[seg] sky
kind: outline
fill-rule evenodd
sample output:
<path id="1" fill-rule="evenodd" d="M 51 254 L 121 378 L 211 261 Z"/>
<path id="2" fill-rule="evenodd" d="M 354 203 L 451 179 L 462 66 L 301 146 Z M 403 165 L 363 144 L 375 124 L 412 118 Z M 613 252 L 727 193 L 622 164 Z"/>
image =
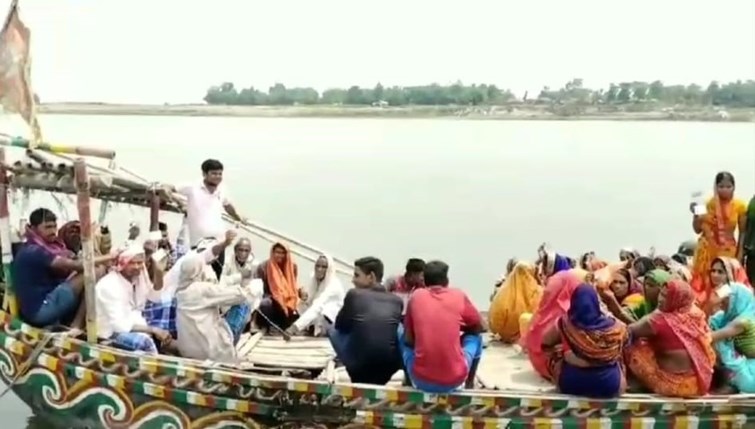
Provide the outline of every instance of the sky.
<path id="1" fill-rule="evenodd" d="M 208 87 L 228 80 L 240 87 L 254 86 L 265 90 L 277 81 L 289 86 L 309 86 L 322 90 L 332 87 L 391 85 L 447 84 L 460 80 L 466 83 L 492 83 L 520 94 L 539 91 L 543 86 L 560 87 L 571 78 L 582 77 L 587 86 L 604 87 L 612 82 L 661 80 L 667 83 L 708 83 L 713 80 L 755 79 L 755 0 L 537 0 L 517 1 L 495 0 L 274 0 L 20 0 L 22 18 L 32 31 L 33 87 L 43 101 L 96 101 L 118 103 L 199 103 Z M 0 8 L 7 8 L 11 0 L 0 0 Z"/>

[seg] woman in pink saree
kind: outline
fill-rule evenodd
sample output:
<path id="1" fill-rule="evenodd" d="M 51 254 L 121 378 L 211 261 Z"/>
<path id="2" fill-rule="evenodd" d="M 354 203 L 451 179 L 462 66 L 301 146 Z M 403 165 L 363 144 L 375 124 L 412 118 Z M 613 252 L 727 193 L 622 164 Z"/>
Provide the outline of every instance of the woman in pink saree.
<path id="1" fill-rule="evenodd" d="M 542 348 L 542 340 L 544 335 L 557 321 L 560 317 L 566 314 L 570 306 L 571 296 L 579 285 L 585 282 L 586 271 L 577 269 L 558 272 L 548 279 L 539 306 L 530 323 L 526 336 L 522 342 L 527 352 L 530 361 L 537 372 L 545 378 L 551 380 L 552 376 L 548 368 L 548 357 Z"/>

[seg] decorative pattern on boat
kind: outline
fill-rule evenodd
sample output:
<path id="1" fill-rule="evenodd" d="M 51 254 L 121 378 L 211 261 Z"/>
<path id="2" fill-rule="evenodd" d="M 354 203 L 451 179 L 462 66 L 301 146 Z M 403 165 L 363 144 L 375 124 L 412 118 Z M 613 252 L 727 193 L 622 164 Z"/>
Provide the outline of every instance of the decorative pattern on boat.
<path id="1" fill-rule="evenodd" d="M 107 428 L 181 428 L 336 427 L 385 427 L 419 429 L 486 428 L 737 428 L 755 420 L 755 402 L 745 399 L 734 401 L 719 397 L 691 400 L 645 397 L 599 401 L 556 395 L 539 396 L 504 392 L 469 392 L 447 395 L 427 394 L 408 389 L 395 389 L 377 386 L 340 385 L 317 381 L 295 381 L 206 365 L 201 362 L 167 357 L 147 357 L 88 343 L 60 335 L 47 343 L 28 370 L 21 374 L 34 349 L 50 334 L 0 313 L 0 373 L 6 382 L 15 380 L 13 391 L 40 416 L 69 420 L 76 426 Z"/>

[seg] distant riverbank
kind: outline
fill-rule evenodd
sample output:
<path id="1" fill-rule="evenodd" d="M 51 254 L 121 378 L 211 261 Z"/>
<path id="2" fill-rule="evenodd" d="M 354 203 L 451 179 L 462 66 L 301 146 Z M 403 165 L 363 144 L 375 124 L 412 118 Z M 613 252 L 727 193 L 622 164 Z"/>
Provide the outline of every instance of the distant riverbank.
<path id="1" fill-rule="evenodd" d="M 38 112 L 46 114 L 105 115 L 184 116 L 286 117 L 383 118 L 449 118 L 491 120 L 610 120 L 649 121 L 653 120 L 755 122 L 755 109 L 718 109 L 710 107 L 668 107 L 649 109 L 644 106 L 640 108 L 609 106 L 548 105 L 538 104 L 518 103 L 501 106 L 410 106 L 394 107 L 329 105 L 297 106 L 234 106 L 194 104 L 178 105 L 153 105 L 86 103 L 48 103 L 39 105 Z"/>

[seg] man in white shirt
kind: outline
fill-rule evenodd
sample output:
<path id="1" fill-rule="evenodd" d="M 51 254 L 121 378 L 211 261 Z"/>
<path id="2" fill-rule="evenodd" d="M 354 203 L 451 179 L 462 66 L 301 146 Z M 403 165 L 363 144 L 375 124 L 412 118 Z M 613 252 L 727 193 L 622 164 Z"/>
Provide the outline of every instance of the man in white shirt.
<path id="1" fill-rule="evenodd" d="M 213 238 L 219 241 L 223 241 L 226 228 L 223 221 L 223 210 L 238 222 L 245 222 L 231 203 L 225 189 L 222 185 L 224 165 L 219 161 L 214 159 L 206 159 L 201 166 L 203 178 L 201 182 L 180 187 L 176 191 L 187 198 L 187 222 L 191 249 L 195 248 L 202 239 Z M 212 265 L 218 280 L 221 276 L 225 258 L 224 251 L 215 260 Z"/>
<path id="2" fill-rule="evenodd" d="M 140 351 L 150 354 L 158 354 L 158 345 L 155 340 L 159 341 L 161 346 L 170 347 L 172 341 L 171 334 L 166 330 L 149 325 L 145 319 L 140 308 L 142 304 L 140 300 L 148 294 L 145 288 L 149 287 L 141 276 L 144 270 L 145 256 L 143 247 L 134 245 L 119 254 L 116 268 L 97 282 L 95 289 L 98 335 L 101 339 L 111 339 L 116 346 L 127 350 Z"/>

